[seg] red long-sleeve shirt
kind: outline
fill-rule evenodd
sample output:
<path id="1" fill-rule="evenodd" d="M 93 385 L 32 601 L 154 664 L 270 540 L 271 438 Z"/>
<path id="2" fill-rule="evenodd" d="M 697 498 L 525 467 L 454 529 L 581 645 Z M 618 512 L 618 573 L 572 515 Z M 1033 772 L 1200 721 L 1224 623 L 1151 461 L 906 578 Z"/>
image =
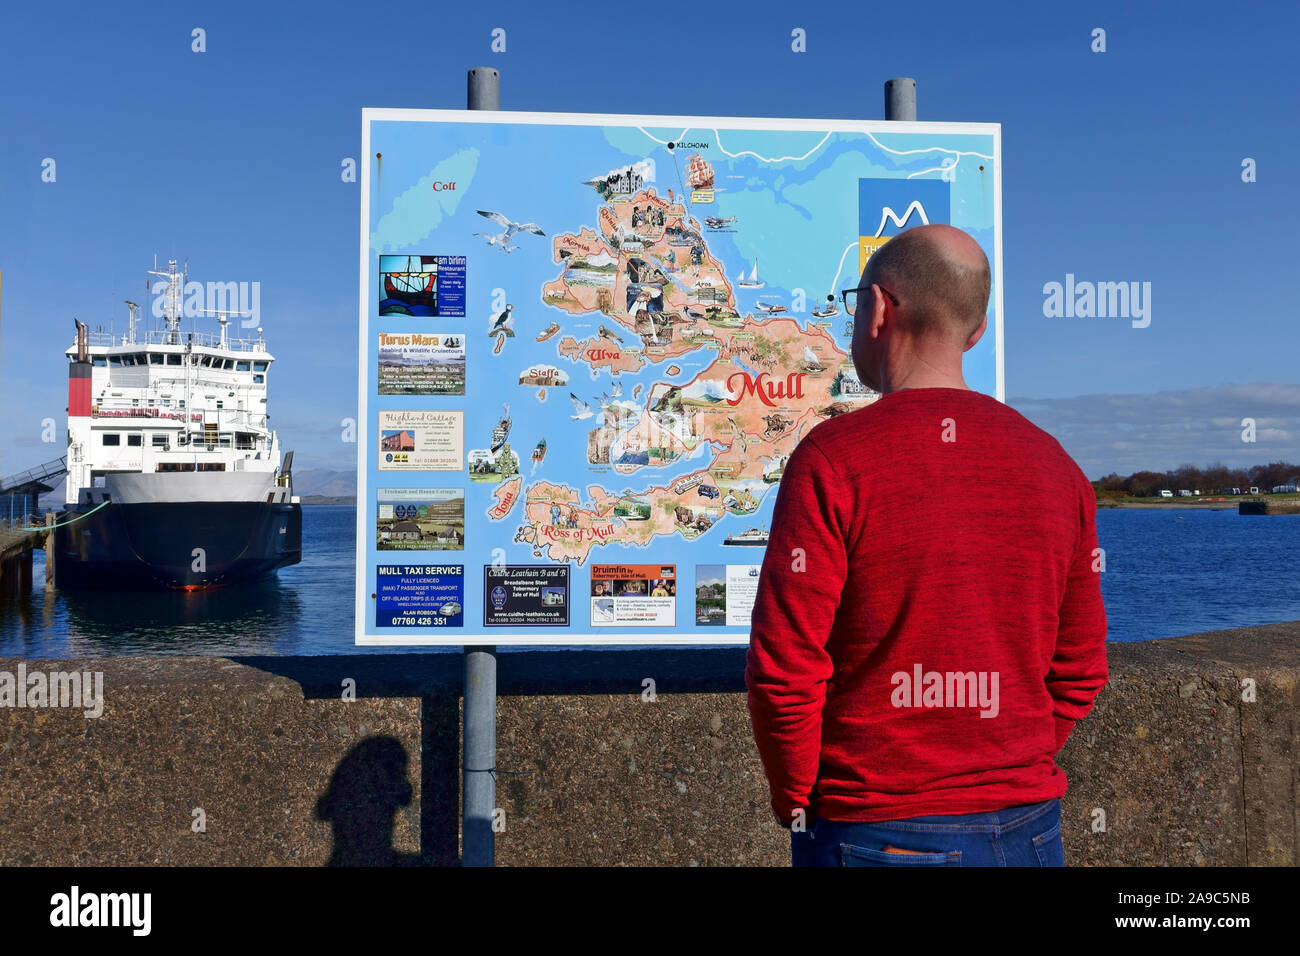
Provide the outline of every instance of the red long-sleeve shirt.
<path id="1" fill-rule="evenodd" d="M 824 819 L 864 821 L 989 811 L 1063 796 L 1067 779 L 1053 759 L 1107 680 L 1104 609 L 1096 563 L 1095 497 L 1089 482 L 1057 441 L 1012 409 L 981 393 L 947 387 L 890 392 L 872 405 L 820 423 L 794 448 L 782 476 L 754 606 L 746 674 L 753 731 L 770 784 L 773 810 L 788 826 L 797 807 Z"/>

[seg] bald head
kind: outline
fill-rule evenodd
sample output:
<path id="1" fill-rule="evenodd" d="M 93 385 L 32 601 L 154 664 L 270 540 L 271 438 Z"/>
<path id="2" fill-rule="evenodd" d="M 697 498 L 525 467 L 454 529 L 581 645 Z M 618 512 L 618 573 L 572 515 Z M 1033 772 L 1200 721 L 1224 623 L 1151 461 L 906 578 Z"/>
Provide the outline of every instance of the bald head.
<path id="1" fill-rule="evenodd" d="M 956 342 L 964 342 L 985 319 L 991 284 L 988 260 L 978 243 L 963 231 L 949 225 L 933 224 L 909 229 L 892 238 L 869 258 L 860 283 L 864 287 L 874 283 L 892 292 L 899 302 L 898 312 L 900 323 L 917 336 L 937 336 Z"/>

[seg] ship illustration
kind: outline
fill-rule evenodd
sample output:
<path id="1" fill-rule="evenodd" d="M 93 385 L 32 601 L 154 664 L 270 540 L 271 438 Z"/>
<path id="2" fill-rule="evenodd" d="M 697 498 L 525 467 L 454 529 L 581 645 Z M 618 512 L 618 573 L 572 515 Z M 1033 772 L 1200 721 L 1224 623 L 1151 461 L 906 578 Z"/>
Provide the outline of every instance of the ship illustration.
<path id="1" fill-rule="evenodd" d="M 532 456 L 532 460 L 540 463 L 545 457 L 547 449 L 547 441 L 543 438 L 538 442 L 533 451 Z"/>
<path id="2" fill-rule="evenodd" d="M 131 302 L 127 335 L 90 332 L 86 324 L 75 320 L 75 342 L 66 352 L 69 364 L 67 473 L 65 507 L 55 531 L 54 574 L 57 588 L 172 589 L 191 591 L 249 581 L 301 560 L 302 525 L 300 500 L 292 493 L 292 451 L 282 456 L 277 434 L 269 428 L 266 395 L 273 362 L 259 327 L 256 339 L 235 338 L 228 331 L 230 312 L 215 312 L 220 332 L 181 332 L 182 304 L 188 273 L 171 260 L 165 271 L 149 270 L 166 281 L 161 328 L 137 331 L 140 307 Z"/>
<path id="3" fill-rule="evenodd" d="M 537 335 L 536 341 L 540 342 L 549 339 L 561 328 L 557 322 L 551 322 L 542 332 Z"/>
<path id="4" fill-rule="evenodd" d="M 501 449 L 508 437 L 512 422 L 509 416 L 509 404 L 503 405 L 503 414 L 497 425 L 493 428 L 490 450 L 494 453 Z"/>
<path id="5" fill-rule="evenodd" d="M 687 164 L 687 182 L 694 189 L 709 189 L 713 188 L 715 175 L 712 166 L 697 153 L 692 155 Z"/>
<path id="6" fill-rule="evenodd" d="M 737 285 L 742 288 L 749 288 L 757 289 L 765 287 L 765 282 L 759 280 L 758 275 L 758 264 L 756 259 L 752 270 L 747 279 L 742 270 L 737 280 Z"/>
<path id="7" fill-rule="evenodd" d="M 750 528 L 743 532 L 727 536 L 723 541 L 723 545 L 742 546 L 767 546 L 769 533 L 765 528 Z"/>
<path id="8" fill-rule="evenodd" d="M 391 272 L 383 274 L 383 300 L 380 304 L 380 315 L 432 315 L 437 299 L 438 276 L 431 272 Z"/>

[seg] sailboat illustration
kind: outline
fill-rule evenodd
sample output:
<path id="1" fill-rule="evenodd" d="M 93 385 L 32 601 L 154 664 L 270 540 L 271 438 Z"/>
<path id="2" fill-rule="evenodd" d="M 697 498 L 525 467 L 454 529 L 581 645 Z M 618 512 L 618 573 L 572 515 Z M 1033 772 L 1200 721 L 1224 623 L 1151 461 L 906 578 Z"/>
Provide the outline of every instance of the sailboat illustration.
<path id="1" fill-rule="evenodd" d="M 748 279 L 745 278 L 743 269 L 738 277 L 737 284 L 739 287 L 756 289 L 765 287 L 765 282 L 758 280 L 758 264 L 756 259 Z"/>

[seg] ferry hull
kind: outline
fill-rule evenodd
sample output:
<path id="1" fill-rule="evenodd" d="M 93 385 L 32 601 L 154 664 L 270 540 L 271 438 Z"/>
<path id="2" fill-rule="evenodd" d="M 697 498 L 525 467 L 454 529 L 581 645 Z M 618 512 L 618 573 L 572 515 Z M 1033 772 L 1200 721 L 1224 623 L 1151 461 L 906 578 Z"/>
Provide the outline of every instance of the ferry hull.
<path id="1" fill-rule="evenodd" d="M 55 586 L 62 589 L 185 590 L 219 587 L 252 580 L 301 561 L 301 504 L 252 501 L 111 503 L 88 515 L 90 507 L 76 508 L 60 516 L 60 522 L 73 522 L 55 530 Z M 88 516 L 74 522 L 79 512 Z"/>

